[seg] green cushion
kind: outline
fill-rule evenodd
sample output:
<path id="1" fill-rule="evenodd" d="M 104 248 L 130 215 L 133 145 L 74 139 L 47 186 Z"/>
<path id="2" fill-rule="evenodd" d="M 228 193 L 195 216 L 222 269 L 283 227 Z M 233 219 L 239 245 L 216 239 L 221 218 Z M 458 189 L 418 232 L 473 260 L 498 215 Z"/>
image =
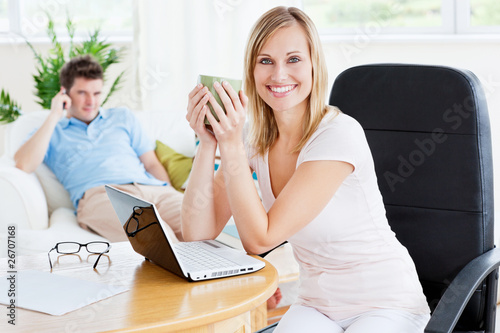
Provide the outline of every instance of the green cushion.
<path id="1" fill-rule="evenodd" d="M 156 139 L 156 147 L 155 151 L 158 158 L 161 163 L 165 168 L 171 181 L 171 185 L 177 190 L 183 192 L 183 186 L 188 178 L 189 175 L 192 168 L 193 158 L 182 155 L 160 141 Z"/>

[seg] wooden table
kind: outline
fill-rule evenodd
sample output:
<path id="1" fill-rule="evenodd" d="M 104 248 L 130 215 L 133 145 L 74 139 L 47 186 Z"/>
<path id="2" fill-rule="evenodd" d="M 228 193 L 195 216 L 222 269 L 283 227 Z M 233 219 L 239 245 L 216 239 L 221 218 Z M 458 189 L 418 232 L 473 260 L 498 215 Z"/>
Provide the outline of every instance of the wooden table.
<path id="1" fill-rule="evenodd" d="M 97 332 L 106 331 L 189 332 L 252 332 L 267 325 L 266 301 L 277 289 L 278 275 L 276 269 L 267 262 L 265 268 L 257 272 L 241 276 L 198 282 L 189 282 L 144 259 L 143 257 L 135 253 L 128 242 L 113 244 L 108 256 L 102 256 L 96 271 L 91 268 L 97 256 L 89 255 L 83 248 L 79 255 L 60 255 L 52 253 L 54 268 L 52 273 L 112 285 L 127 286 L 130 290 L 72 312 L 62 316 L 55 316 L 17 308 L 16 327 L 8 324 L 4 314 L 0 321 L 0 331 L 39 332 Z M 32 256 L 22 256 L 16 259 L 17 271 L 29 269 L 50 271 L 46 253 Z M 0 266 L 3 272 L 7 271 L 7 259 L 0 259 Z"/>

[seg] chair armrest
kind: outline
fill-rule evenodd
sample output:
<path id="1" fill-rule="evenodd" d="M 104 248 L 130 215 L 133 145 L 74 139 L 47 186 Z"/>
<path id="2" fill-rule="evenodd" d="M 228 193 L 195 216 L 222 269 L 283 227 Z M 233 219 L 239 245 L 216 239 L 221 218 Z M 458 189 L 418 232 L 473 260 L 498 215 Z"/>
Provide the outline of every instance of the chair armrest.
<path id="1" fill-rule="evenodd" d="M 270 333 L 274 332 L 275 329 L 279 323 L 280 322 L 275 322 L 275 323 L 268 325 L 270 326 L 265 327 L 260 330 L 259 330 L 254 333 Z"/>
<path id="2" fill-rule="evenodd" d="M 454 279 L 446 290 L 434 311 L 432 316 L 425 329 L 425 333 L 442 333 L 444 332 L 451 333 L 453 330 L 465 307 L 476 289 L 483 280 L 500 266 L 500 249 L 495 248 L 474 259 L 465 266 Z"/>
<path id="3" fill-rule="evenodd" d="M 14 224 L 21 229 L 44 229 L 48 227 L 48 215 L 46 198 L 39 181 L 35 174 L 29 174 L 2 161 L 0 164 L 0 189 L 0 212 L 2 212 L 1 225 L 1 231 L 6 230 L 7 225 Z"/>

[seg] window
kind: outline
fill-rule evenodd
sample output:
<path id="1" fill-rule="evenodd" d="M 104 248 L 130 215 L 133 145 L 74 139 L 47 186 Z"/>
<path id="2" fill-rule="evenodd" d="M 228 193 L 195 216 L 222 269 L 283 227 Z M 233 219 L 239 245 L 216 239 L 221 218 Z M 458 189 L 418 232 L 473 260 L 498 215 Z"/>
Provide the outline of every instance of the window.
<path id="1" fill-rule="evenodd" d="M 111 36 L 131 36 L 133 32 L 132 11 L 132 0 L 108 0 L 104 1 L 98 0 L 0 0 L 0 32 L 11 32 L 27 38 L 45 37 L 49 15 L 52 19 L 58 36 L 63 36 L 67 35 L 66 21 L 69 16 L 75 26 L 77 34 L 86 35 L 91 31 L 99 28 L 104 35 Z"/>
<path id="2" fill-rule="evenodd" d="M 6 0 L 0 0 L 0 33 L 3 32 L 8 32 L 9 30 L 9 26 L 8 7 L 8 1 Z"/>
<path id="3" fill-rule="evenodd" d="M 360 32 L 375 32 L 385 34 L 432 33 L 451 34 L 478 33 L 485 33 L 500 32 L 500 1 L 496 0 L 420 0 L 416 1 L 406 0 L 368 0 L 356 2 L 349 0 L 302 0 L 303 8 L 313 20 L 322 34 L 356 34 Z"/>
<path id="4" fill-rule="evenodd" d="M 469 0 L 456 3 L 460 15 L 459 17 L 458 32 L 463 33 L 489 33 L 500 32 L 500 2 L 496 0 Z"/>
<path id="5" fill-rule="evenodd" d="M 471 0 L 469 10 L 471 22 L 471 26 L 475 27 L 482 26 L 498 26 L 500 23 L 500 2 L 497 0 Z"/>

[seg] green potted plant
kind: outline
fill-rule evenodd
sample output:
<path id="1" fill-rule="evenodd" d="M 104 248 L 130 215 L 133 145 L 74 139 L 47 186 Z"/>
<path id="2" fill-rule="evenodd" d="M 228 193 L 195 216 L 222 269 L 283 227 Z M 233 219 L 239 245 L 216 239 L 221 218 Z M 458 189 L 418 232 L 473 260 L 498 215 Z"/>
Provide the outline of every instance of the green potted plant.
<path id="1" fill-rule="evenodd" d="M 48 20 L 47 34 L 51 40 L 52 46 L 47 56 L 43 56 L 37 52 L 31 43 L 26 40 L 26 42 L 33 52 L 38 63 L 38 65 L 36 69 L 37 73 L 33 75 L 35 82 L 35 94 L 39 99 L 38 103 L 45 109 L 50 109 L 51 101 L 54 96 L 59 92 L 60 88 L 59 74 L 64 63 L 75 56 L 89 54 L 93 56 L 102 65 L 105 81 L 106 79 L 106 71 L 111 64 L 119 63 L 124 52 L 123 48 L 115 48 L 99 36 L 101 30 L 97 29 L 89 34 L 89 38 L 78 45 L 74 44 L 75 26 L 69 17 L 67 20 L 66 27 L 69 37 L 69 47 L 66 55 L 62 46 L 57 37 L 52 19 L 49 15 Z M 124 71 L 122 71 L 114 80 L 108 93 L 101 104 L 104 105 L 112 94 L 119 89 Z"/>
<path id="2" fill-rule="evenodd" d="M 20 116 L 21 112 L 20 108 L 15 101 L 11 100 L 11 99 L 8 93 L 2 89 L 0 96 L 0 123 L 10 123 L 16 120 Z"/>

